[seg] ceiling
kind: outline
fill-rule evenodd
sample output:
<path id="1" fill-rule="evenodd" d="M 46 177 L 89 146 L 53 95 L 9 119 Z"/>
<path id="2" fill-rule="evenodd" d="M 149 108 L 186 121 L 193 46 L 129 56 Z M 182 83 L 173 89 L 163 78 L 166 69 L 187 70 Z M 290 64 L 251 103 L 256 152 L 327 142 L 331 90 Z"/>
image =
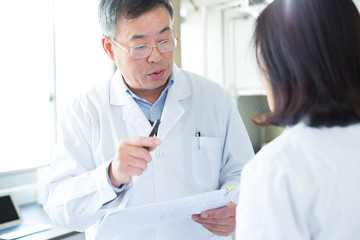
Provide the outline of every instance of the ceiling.
<path id="1" fill-rule="evenodd" d="M 206 7 L 224 4 L 227 3 L 238 3 L 239 5 L 246 4 L 253 5 L 263 3 L 268 3 L 272 1 L 273 0 L 179 0 L 180 2 L 180 7 L 183 8 L 195 8 Z"/>
<path id="2" fill-rule="evenodd" d="M 199 7 L 215 5 L 224 3 L 232 1 L 233 0 L 180 0 L 181 7 L 189 8 L 194 7 Z"/>

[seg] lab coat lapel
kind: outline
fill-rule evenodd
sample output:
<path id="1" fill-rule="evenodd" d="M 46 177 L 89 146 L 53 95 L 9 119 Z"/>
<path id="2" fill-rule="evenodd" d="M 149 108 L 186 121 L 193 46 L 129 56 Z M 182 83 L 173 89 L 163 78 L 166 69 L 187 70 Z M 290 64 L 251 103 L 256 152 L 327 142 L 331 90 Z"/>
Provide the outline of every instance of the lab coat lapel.
<path id="1" fill-rule="evenodd" d="M 133 131 L 130 131 L 131 135 L 136 136 L 136 135 L 147 136 L 150 131 L 151 127 L 151 126 L 148 120 L 137 104 L 132 98 L 124 108 L 123 119 L 129 127 L 129 125 L 130 125 L 134 128 Z M 129 128 L 127 129 L 130 130 Z"/>
<path id="2" fill-rule="evenodd" d="M 129 132 L 129 136 L 145 136 L 150 132 L 151 126 L 149 122 L 143 113 L 140 108 L 134 100 L 130 95 L 126 93 L 126 87 L 124 82 L 123 82 L 121 73 L 117 70 L 113 77 L 111 82 L 109 92 L 110 90 L 110 105 L 124 108 L 123 109 L 123 119 L 126 123 Z M 119 94 L 123 92 L 125 94 Z"/>
<path id="3" fill-rule="evenodd" d="M 159 128 L 158 137 L 164 139 L 169 132 L 179 120 L 186 110 L 182 106 L 180 101 L 191 95 L 191 93 L 189 85 L 188 80 L 180 71 L 174 63 L 174 71 L 173 69 L 174 77 L 174 84 L 169 90 L 166 101 L 163 111 L 161 119 L 161 123 Z"/>
<path id="4" fill-rule="evenodd" d="M 162 139 L 164 138 L 173 127 L 176 123 L 181 117 L 184 113 L 185 111 L 177 99 L 173 99 L 175 98 L 169 94 L 167 97 L 166 103 L 162 114 L 161 123 L 159 127 L 158 133 L 158 137 Z"/>
<path id="5" fill-rule="evenodd" d="M 117 71 L 114 76 L 110 88 L 110 105 L 122 106 L 124 109 L 123 118 L 127 125 L 133 128 L 128 128 L 130 137 L 140 135 L 146 136 L 151 130 L 151 126 L 147 119 L 139 107 L 129 94 L 118 94 L 118 91 L 126 91 L 126 88 L 119 71 Z M 174 64 L 173 70 L 174 78 L 174 84 L 169 90 L 163 111 L 160 125 L 157 136 L 162 139 L 166 136 L 185 112 L 185 110 L 180 101 L 191 95 L 191 92 L 189 84 L 189 79 L 182 73 L 178 67 Z"/>

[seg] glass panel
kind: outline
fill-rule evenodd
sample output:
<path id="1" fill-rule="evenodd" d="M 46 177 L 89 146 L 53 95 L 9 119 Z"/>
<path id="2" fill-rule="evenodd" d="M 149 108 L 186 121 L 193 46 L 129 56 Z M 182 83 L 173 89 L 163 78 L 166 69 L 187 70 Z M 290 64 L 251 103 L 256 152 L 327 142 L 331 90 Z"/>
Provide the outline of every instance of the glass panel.
<path id="1" fill-rule="evenodd" d="M 0 6 L 0 20 L 2 33 L 0 48 L 0 60 L 1 64 L 0 79 L 0 107 L 1 111 L 0 124 L 0 172 L 4 172 L 34 167 L 47 164 L 50 156 L 49 83 L 49 27 L 48 0 L 20 0 L 16 1 L 1 1 Z"/>
<path id="2" fill-rule="evenodd" d="M 114 66 L 112 62 L 108 57 L 103 49 L 101 41 L 102 35 L 97 19 L 97 9 L 99 1 L 79 0 L 55 0 L 55 36 L 56 76 L 57 122 L 60 123 L 62 115 L 66 107 L 76 96 L 85 91 L 98 82 L 111 78 L 114 71 Z"/>

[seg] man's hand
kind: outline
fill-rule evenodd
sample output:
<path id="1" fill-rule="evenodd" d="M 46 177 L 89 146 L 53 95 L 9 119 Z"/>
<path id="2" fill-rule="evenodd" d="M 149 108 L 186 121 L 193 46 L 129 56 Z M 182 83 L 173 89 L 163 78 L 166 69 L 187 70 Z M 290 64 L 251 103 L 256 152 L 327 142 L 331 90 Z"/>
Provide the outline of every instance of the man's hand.
<path id="1" fill-rule="evenodd" d="M 200 214 L 194 214 L 192 217 L 193 220 L 200 224 L 209 231 L 219 236 L 228 236 L 235 231 L 236 221 L 236 203 L 231 202 L 226 206 L 221 208 L 209 210 L 204 212 Z"/>
<path id="2" fill-rule="evenodd" d="M 129 138 L 122 141 L 119 146 L 115 157 L 110 165 L 109 170 L 109 177 L 111 182 L 113 186 L 118 187 L 129 182 L 134 175 L 138 176 L 142 174 L 147 168 L 147 164 L 151 161 L 151 156 L 149 152 L 154 150 L 162 143 L 159 139 L 151 137 L 138 137 L 134 138 Z M 143 147 L 149 148 L 147 149 Z"/>

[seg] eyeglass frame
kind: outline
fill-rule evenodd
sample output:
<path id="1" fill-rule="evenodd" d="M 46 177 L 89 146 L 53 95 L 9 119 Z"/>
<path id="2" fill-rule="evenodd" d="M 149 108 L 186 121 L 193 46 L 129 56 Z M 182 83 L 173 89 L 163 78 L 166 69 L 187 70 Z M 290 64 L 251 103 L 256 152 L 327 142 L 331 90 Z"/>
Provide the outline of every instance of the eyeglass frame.
<path id="1" fill-rule="evenodd" d="M 120 45 L 115 39 L 111 38 L 109 38 L 111 41 L 115 43 L 115 45 L 119 47 L 126 52 L 130 54 L 133 59 L 142 59 L 149 57 L 151 55 L 153 48 L 157 47 L 158 49 L 161 54 L 170 52 L 174 51 L 177 45 L 178 40 L 179 41 L 177 37 L 173 37 L 166 39 L 159 42 L 158 44 L 154 45 L 149 45 L 147 44 L 135 46 L 135 47 L 128 49 Z M 132 54 L 130 53 L 134 50 L 133 49 L 141 47 L 142 46 L 146 46 L 151 47 L 151 49 L 149 53 L 146 57 L 136 58 L 134 58 Z M 172 40 L 170 39 L 174 40 L 174 44 L 175 46 L 173 50 L 171 51 L 165 52 L 161 52 L 159 48 L 158 48 L 159 44 L 160 44 L 165 41 Z"/>

